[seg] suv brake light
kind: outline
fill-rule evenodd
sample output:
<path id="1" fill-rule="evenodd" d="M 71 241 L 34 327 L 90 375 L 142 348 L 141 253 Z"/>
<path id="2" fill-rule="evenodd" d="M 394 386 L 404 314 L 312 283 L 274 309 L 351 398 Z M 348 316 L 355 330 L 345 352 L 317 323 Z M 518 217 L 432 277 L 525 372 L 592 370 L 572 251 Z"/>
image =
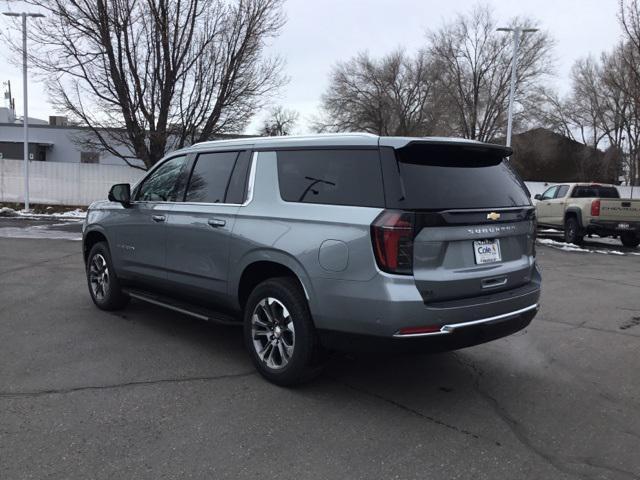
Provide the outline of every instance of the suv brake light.
<path id="1" fill-rule="evenodd" d="M 413 273 L 413 248 L 415 217 L 413 213 L 400 211 L 385 210 L 375 219 L 371 226 L 371 234 L 374 253 L 379 269 L 389 273 L 409 275 Z"/>
<path id="2" fill-rule="evenodd" d="M 591 216 L 599 216 L 600 214 L 600 208 L 601 202 L 598 198 L 597 200 L 593 200 L 591 204 Z"/>

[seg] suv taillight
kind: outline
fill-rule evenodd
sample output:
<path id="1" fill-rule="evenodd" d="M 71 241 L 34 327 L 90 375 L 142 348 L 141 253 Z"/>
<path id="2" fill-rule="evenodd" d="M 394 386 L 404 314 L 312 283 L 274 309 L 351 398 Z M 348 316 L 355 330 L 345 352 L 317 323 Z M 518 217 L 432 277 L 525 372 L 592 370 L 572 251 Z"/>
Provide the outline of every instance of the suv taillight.
<path id="1" fill-rule="evenodd" d="M 600 207 L 601 203 L 599 199 L 597 200 L 593 200 L 591 204 L 591 216 L 599 216 L 600 214 Z"/>
<path id="2" fill-rule="evenodd" d="M 414 228 L 415 222 L 413 213 L 400 211 L 385 210 L 375 219 L 371 226 L 371 235 L 375 257 L 379 268 L 385 272 L 397 274 L 413 274 L 413 250 Z"/>

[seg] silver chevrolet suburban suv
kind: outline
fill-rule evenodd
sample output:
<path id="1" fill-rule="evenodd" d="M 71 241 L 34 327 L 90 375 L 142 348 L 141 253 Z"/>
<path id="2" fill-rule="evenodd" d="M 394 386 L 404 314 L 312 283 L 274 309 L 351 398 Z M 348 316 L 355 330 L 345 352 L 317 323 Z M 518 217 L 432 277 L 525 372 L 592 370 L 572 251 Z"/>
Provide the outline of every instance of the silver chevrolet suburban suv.
<path id="1" fill-rule="evenodd" d="M 107 310 L 122 308 L 133 298 L 214 322 L 243 325 L 246 345 L 259 372 L 274 384 L 291 385 L 311 378 L 321 366 L 322 351 L 357 350 L 443 351 L 474 345 L 511 334 L 526 327 L 538 311 L 541 278 L 535 262 L 535 210 L 523 183 L 505 158 L 512 153 L 507 147 L 457 139 L 384 137 L 367 134 L 341 134 L 300 137 L 249 138 L 200 143 L 165 156 L 133 189 L 127 184 L 113 185 L 108 200 L 92 204 L 83 229 L 83 248 L 89 291 L 97 307 Z"/>

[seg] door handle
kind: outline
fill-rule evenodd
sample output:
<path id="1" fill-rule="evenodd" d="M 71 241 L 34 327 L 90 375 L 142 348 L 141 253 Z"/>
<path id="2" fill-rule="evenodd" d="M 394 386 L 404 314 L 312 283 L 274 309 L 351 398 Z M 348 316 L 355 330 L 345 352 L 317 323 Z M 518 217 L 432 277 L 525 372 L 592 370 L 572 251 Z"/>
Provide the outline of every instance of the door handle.
<path id="1" fill-rule="evenodd" d="M 153 215 L 152 217 L 153 221 L 158 222 L 163 222 L 166 220 L 166 216 L 164 215 Z"/>
<path id="2" fill-rule="evenodd" d="M 208 222 L 208 224 L 212 227 L 216 228 L 225 226 L 226 225 L 226 221 L 225 220 L 217 219 L 209 219 Z"/>

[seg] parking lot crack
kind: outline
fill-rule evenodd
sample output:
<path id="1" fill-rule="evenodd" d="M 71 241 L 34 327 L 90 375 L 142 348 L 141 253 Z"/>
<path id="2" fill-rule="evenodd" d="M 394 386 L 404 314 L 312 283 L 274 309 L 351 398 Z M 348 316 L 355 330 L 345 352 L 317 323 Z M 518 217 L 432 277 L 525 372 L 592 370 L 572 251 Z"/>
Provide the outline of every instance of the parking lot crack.
<path id="1" fill-rule="evenodd" d="M 586 320 L 576 324 L 555 319 L 543 318 L 537 318 L 536 321 L 539 321 L 564 325 L 571 327 L 568 331 L 579 329 L 584 329 L 592 331 L 612 334 L 616 335 L 620 335 L 629 337 L 638 338 L 640 335 L 636 333 L 626 332 L 628 331 L 613 330 L 586 325 Z"/>
<path id="2" fill-rule="evenodd" d="M 482 437 L 477 434 L 465 429 L 425 414 L 417 410 L 392 399 L 382 395 L 333 378 L 332 380 L 339 384 L 357 392 L 374 398 L 382 401 L 406 412 L 419 417 L 432 423 L 476 439 L 481 439 L 489 440 L 493 443 L 499 446 L 501 444 L 493 440 Z"/>
<path id="3" fill-rule="evenodd" d="M 51 389 L 35 391 L 21 392 L 0 392 L 0 398 L 25 397 L 35 397 L 51 395 L 62 395 L 79 392 L 95 390 L 100 390 L 119 389 L 133 387 L 175 383 L 200 382 L 213 381 L 251 376 L 255 374 L 255 370 L 237 373 L 211 376 L 181 377 L 162 379 L 126 382 L 113 384 L 81 386 L 63 389 Z"/>
<path id="4" fill-rule="evenodd" d="M 477 365 L 469 360 L 463 358 L 454 352 L 454 357 L 464 366 L 470 370 L 473 376 L 473 388 L 492 408 L 494 412 L 505 424 L 523 446 L 548 463 L 562 473 L 579 478 L 584 478 L 585 474 L 583 470 L 579 470 L 568 465 L 566 463 L 584 465 L 588 467 L 601 469 L 623 475 L 628 478 L 637 479 L 639 478 L 632 473 L 613 467 L 598 463 L 593 459 L 568 459 L 560 458 L 545 451 L 536 445 L 528 436 L 525 427 L 508 413 L 498 400 L 481 386 L 481 379 L 484 374 L 483 370 Z"/>
<path id="5" fill-rule="evenodd" d="M 44 264 L 49 263 L 60 260 L 64 260 L 64 259 L 80 255 L 78 251 L 73 253 L 54 258 L 52 258 L 32 263 L 18 267 L 12 268 L 6 270 L 0 271 L 0 275 L 1 275 L 35 267 Z"/>

